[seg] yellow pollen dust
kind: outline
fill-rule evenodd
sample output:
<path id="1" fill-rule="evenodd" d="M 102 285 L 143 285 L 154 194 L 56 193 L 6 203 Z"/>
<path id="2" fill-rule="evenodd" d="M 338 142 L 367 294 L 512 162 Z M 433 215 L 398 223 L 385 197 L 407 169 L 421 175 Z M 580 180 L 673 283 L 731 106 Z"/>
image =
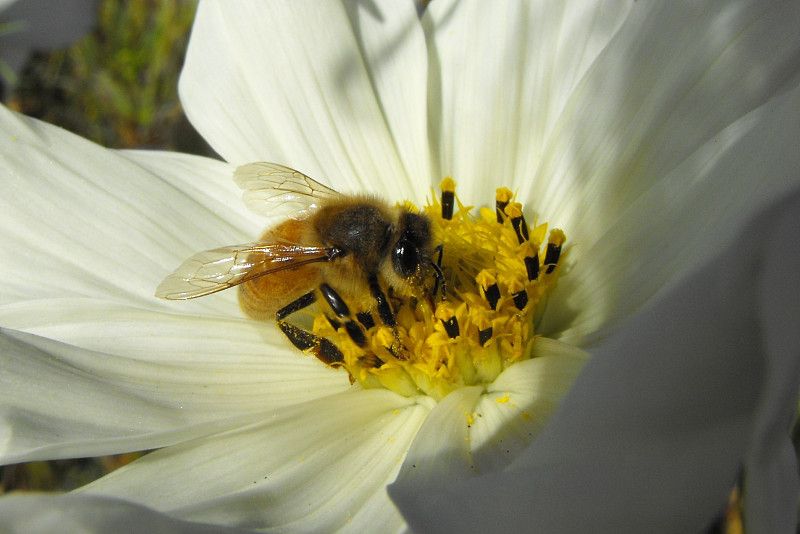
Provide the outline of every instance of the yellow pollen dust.
<path id="1" fill-rule="evenodd" d="M 409 203 L 404 204 L 412 211 L 425 213 L 431 222 L 434 247 L 441 245 L 440 268 L 445 286 L 444 296 L 433 275 L 426 290 L 405 298 L 393 294 L 390 299 L 397 323 L 393 328 L 379 323 L 365 329 L 367 344 L 358 346 L 342 327 L 335 330 L 321 313 L 314 318 L 313 334 L 332 340 L 344 355 L 343 367 L 365 388 L 386 388 L 407 396 L 425 394 L 439 400 L 458 387 L 491 383 L 506 367 L 530 358 L 535 332 L 535 319 L 541 315 L 549 295 L 555 287 L 564 255 L 561 250 L 566 240 L 563 230 L 555 229 L 548 233 L 546 223 L 529 227 L 523 215 L 523 205 L 514 202 L 514 193 L 505 188 L 497 189 L 495 209 L 481 208 L 475 214 L 454 195 L 455 183 L 449 176 L 441 183 L 442 197 L 434 200 L 420 210 Z M 438 249 L 433 256 L 434 263 L 440 259 Z M 434 283 L 439 288 L 433 295 Z"/>

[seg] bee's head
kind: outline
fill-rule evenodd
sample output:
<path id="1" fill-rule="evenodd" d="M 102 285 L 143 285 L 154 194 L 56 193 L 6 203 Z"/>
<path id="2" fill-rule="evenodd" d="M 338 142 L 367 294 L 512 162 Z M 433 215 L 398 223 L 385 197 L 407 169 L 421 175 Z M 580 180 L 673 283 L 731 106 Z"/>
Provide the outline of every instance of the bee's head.
<path id="1" fill-rule="evenodd" d="M 430 223 L 424 215 L 408 212 L 401 214 L 399 222 L 399 238 L 395 243 L 391 252 L 392 266 L 395 274 L 409 283 L 414 284 L 420 283 L 426 277 L 431 261 L 432 252 Z"/>

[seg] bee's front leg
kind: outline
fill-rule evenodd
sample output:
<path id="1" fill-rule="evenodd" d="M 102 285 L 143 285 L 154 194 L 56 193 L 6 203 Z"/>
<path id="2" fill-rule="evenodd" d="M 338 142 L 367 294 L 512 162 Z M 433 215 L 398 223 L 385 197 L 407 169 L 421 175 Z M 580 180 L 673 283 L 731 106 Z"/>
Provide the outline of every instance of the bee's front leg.
<path id="1" fill-rule="evenodd" d="M 386 347 L 387 350 L 397 358 L 403 360 L 408 359 L 407 349 L 403 344 L 398 331 L 395 315 L 391 307 L 389 299 L 380 286 L 377 276 L 373 275 L 367 279 L 372 297 L 376 300 L 378 315 L 382 323 L 392 329 L 394 336 L 394 341 L 391 347 Z"/>

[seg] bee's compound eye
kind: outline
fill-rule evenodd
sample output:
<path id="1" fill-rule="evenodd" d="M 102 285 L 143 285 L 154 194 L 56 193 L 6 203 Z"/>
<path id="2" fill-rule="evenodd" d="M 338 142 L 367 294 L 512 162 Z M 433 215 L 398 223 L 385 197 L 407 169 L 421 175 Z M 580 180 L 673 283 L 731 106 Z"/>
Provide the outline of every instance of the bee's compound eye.
<path id="1" fill-rule="evenodd" d="M 394 248 L 393 255 L 393 265 L 395 270 L 402 276 L 409 279 L 417 273 L 420 266 L 419 253 L 417 246 L 408 240 L 404 239 L 397 242 Z"/>

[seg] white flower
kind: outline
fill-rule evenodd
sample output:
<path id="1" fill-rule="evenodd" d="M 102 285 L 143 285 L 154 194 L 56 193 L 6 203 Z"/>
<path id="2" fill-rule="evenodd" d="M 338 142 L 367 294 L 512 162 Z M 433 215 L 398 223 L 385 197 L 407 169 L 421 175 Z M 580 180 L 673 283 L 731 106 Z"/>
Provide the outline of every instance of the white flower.
<path id="1" fill-rule="evenodd" d="M 461 481 L 475 465 L 487 474 L 512 462 L 545 422 L 521 418 L 522 411 L 547 415 L 583 359 L 582 349 L 615 333 L 621 321 L 725 251 L 751 217 L 798 184 L 800 157 L 793 148 L 799 117 L 797 9 L 793 3 L 708 2 L 698 5 L 632 2 L 443 2 L 435 1 L 419 23 L 412 3 L 266 2 L 201 2 L 181 86 L 182 101 L 193 123 L 228 163 L 172 154 L 107 151 L 43 124 L 2 111 L 4 194 L 0 204 L 3 285 L 0 294 L 2 337 L 2 450 L 4 462 L 91 455 L 165 447 L 83 489 L 85 493 L 130 499 L 184 519 L 281 530 L 401 530 L 404 524 L 384 490 L 402 467 L 406 488 L 424 488 L 426 475 Z M 486 388 L 460 388 L 437 403 L 381 390 L 352 390 L 346 376 L 294 351 L 273 326 L 243 319 L 232 293 L 178 304 L 159 302 L 151 296 L 160 279 L 186 257 L 201 250 L 255 239 L 264 222 L 244 211 L 230 177 L 236 165 L 261 160 L 285 163 L 341 191 L 371 191 L 388 199 L 421 201 L 446 174 L 455 177 L 465 203 L 490 204 L 499 185 L 513 188 L 530 212 L 564 229 L 572 243 L 571 270 L 554 293 L 539 331 L 549 337 L 534 345 L 543 357 L 513 366 Z M 507 425 L 497 400 L 509 392 L 518 410 Z M 481 414 L 467 430 L 464 414 Z"/>

